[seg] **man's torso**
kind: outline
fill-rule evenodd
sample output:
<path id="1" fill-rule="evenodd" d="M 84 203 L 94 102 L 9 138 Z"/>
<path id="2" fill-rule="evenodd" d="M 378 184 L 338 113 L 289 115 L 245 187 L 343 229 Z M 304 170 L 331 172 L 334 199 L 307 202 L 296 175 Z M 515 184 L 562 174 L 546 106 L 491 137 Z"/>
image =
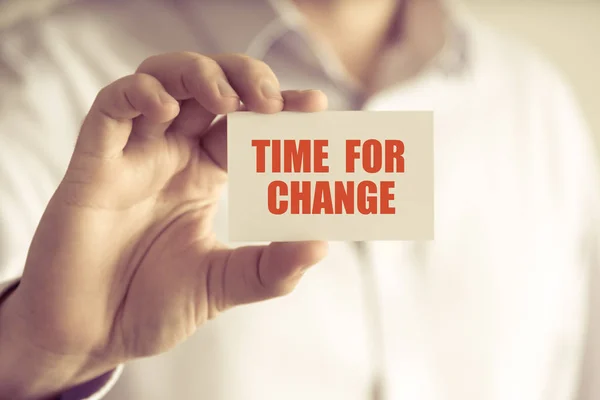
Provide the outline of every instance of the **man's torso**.
<path id="1" fill-rule="evenodd" d="M 548 135 L 544 100 L 534 59 L 516 58 L 514 63 L 503 61 L 512 48 L 482 29 L 472 46 L 473 65 L 460 75 L 449 77 L 430 71 L 412 82 L 391 86 L 365 100 L 356 91 L 322 72 L 309 50 L 294 32 L 270 49 L 255 49 L 276 72 L 283 88 L 319 88 L 328 95 L 332 109 L 403 110 L 435 110 L 435 241 L 426 243 L 394 242 L 369 243 L 364 249 L 352 243 L 332 243 L 330 255 L 305 278 L 297 290 L 286 298 L 235 309 L 204 327 L 187 342 L 165 355 L 132 362 L 107 399 L 182 399 L 367 399 L 378 375 L 390 399 L 541 399 L 567 399 L 576 384 L 585 311 L 585 265 L 580 262 L 581 217 L 563 192 L 565 179 L 553 169 L 562 161 L 558 141 Z M 202 8 L 198 2 L 176 1 L 177 7 L 160 2 L 136 1 L 81 2 L 52 16 L 36 29 L 6 35 L 2 54 L 23 77 L 29 87 L 18 87 L 28 104 L 33 104 L 44 130 L 21 139 L 42 160 L 46 170 L 35 175 L 43 184 L 38 197 L 46 202 L 67 165 L 77 128 L 99 89 L 117 78 L 132 73 L 145 56 L 172 51 L 193 51 L 207 53 L 248 51 L 223 38 L 221 33 L 252 22 L 250 5 L 228 11 L 232 21 L 223 17 L 228 1 Z M 219 237 L 226 242 L 226 193 L 214 227 Z M 33 212 L 22 235 L 32 234 L 38 216 Z"/>

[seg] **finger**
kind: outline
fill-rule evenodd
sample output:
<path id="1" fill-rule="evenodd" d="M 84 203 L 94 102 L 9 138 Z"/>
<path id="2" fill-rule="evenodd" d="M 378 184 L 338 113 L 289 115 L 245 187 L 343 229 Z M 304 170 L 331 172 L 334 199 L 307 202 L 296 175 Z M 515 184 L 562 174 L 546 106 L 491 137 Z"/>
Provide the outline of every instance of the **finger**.
<path id="1" fill-rule="evenodd" d="M 213 162 L 216 166 L 225 171 L 227 171 L 227 118 L 225 117 L 215 123 L 203 137 L 201 143 L 201 147 L 203 148 L 207 155 Z"/>
<path id="2" fill-rule="evenodd" d="M 280 88 L 279 82 L 275 74 L 269 66 L 264 62 L 244 55 L 234 54 L 227 54 L 213 57 L 223 70 L 232 85 L 249 111 L 264 113 L 274 113 L 283 110 L 283 99 Z"/>
<path id="3" fill-rule="evenodd" d="M 229 82 L 224 72 L 216 61 L 208 57 L 196 53 L 183 52 L 164 54 L 148 58 L 139 66 L 137 71 L 154 76 L 162 83 L 170 94 L 178 100 L 185 100 L 193 98 L 205 109 L 215 115 L 236 111 L 240 102 L 240 98 Z"/>
<path id="4" fill-rule="evenodd" d="M 101 90 L 94 102 L 82 126 L 77 142 L 76 151 L 90 154 L 99 157 L 116 157 L 120 155 L 128 142 L 132 127 L 132 120 L 137 117 L 142 116 L 157 124 L 165 123 L 176 117 L 179 111 L 179 106 L 176 100 L 170 95 L 156 78 L 145 74 L 134 74 L 118 80 Z"/>
<path id="5" fill-rule="evenodd" d="M 157 122 L 153 120 L 142 115 L 138 117 L 133 120 L 132 133 L 129 142 L 130 145 L 133 138 L 141 138 L 146 140 L 151 139 L 162 138 L 167 130 L 173 122 L 173 120 L 169 120 L 165 122 Z M 182 112 L 180 111 L 178 115 Z"/>
<path id="6" fill-rule="evenodd" d="M 172 122 L 168 130 L 169 131 L 179 135 L 190 137 L 198 137 L 205 133 L 208 127 L 212 124 L 216 117 L 216 115 L 210 112 L 203 107 L 194 99 L 182 101 L 181 110 L 177 119 Z M 244 105 L 240 103 L 237 111 L 244 110 Z"/>
<path id="7" fill-rule="evenodd" d="M 173 121 L 168 129 L 168 131 L 178 135 L 189 137 L 198 137 L 205 133 L 207 129 L 214 120 L 216 116 L 215 114 L 207 110 L 194 99 L 190 99 L 182 102 L 180 112 L 177 119 Z"/>
<path id="8" fill-rule="evenodd" d="M 227 171 L 227 142 L 228 138 L 227 131 L 227 118 L 223 118 L 212 126 L 208 132 L 203 135 L 202 142 L 202 146 L 208 155 L 218 167 Z M 307 91 L 287 91 L 281 92 L 285 102 L 285 111 L 306 112 L 318 112 L 327 109 L 327 98 L 324 93 L 316 90 L 309 90 Z"/>
<path id="9" fill-rule="evenodd" d="M 327 253 L 327 242 L 317 241 L 310 242 L 274 242 L 267 246 L 251 246 L 214 252 L 209 268 L 212 270 L 207 274 L 208 286 L 212 288 L 209 301 L 216 305 L 217 311 L 223 311 L 233 306 L 256 302 L 289 294 L 295 288 L 305 271 L 323 259 Z"/>

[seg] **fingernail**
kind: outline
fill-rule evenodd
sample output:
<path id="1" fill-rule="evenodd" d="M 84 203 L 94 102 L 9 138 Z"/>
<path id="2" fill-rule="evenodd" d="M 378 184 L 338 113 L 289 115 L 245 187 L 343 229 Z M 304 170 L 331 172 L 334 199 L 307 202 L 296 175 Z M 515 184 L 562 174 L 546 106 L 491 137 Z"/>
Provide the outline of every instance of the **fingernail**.
<path id="1" fill-rule="evenodd" d="M 263 95 L 265 98 L 283 101 L 283 98 L 280 91 L 279 87 L 272 82 L 270 81 L 266 81 L 261 84 L 261 91 Z"/>
<path id="2" fill-rule="evenodd" d="M 220 79 L 217 83 L 217 87 L 219 92 L 222 97 L 232 97 L 237 98 L 239 97 L 235 91 L 229 83 L 224 79 Z"/>

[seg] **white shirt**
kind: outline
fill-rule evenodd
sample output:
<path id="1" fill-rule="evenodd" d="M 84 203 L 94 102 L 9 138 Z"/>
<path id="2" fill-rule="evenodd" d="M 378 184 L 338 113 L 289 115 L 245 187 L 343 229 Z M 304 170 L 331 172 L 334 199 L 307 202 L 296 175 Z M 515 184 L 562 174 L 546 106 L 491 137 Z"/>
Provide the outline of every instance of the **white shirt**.
<path id="1" fill-rule="evenodd" d="M 589 307 L 588 296 L 598 225 L 597 175 L 592 143 L 568 88 L 553 68 L 538 56 L 476 22 L 463 10 L 456 9 L 454 21 L 467 38 L 444 53 L 416 79 L 397 85 L 393 80 L 394 61 L 390 59 L 383 88 L 365 101 L 325 49 L 305 38 L 292 8 L 275 9 L 257 1 L 83 0 L 63 8 L 37 23 L 23 23 L 4 31 L 0 39 L 0 283 L 19 278 L 31 237 L 46 205 L 66 168 L 80 124 L 99 89 L 117 78 L 130 74 L 145 57 L 168 51 L 190 50 L 202 53 L 242 52 L 267 61 L 285 88 L 320 88 L 328 95 L 332 109 L 401 110 L 435 110 L 435 242 L 376 242 L 361 247 L 351 243 L 332 242 L 329 256 L 308 274 L 295 292 L 284 298 L 237 308 L 202 327 L 191 339 L 166 354 L 129 363 L 105 399 L 316 400 L 371 400 L 374 383 L 380 386 L 382 399 L 455 400 L 574 400 L 582 373 Z M 217 235 L 226 241 L 226 203 L 216 219 Z"/>

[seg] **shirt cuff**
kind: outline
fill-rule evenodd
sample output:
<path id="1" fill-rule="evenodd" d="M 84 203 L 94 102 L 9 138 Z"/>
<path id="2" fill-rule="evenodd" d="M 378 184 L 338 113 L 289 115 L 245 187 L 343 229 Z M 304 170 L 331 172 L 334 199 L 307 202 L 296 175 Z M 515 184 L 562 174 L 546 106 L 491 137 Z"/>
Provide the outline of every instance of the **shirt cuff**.
<path id="1" fill-rule="evenodd" d="M 116 369 L 85 383 L 68 390 L 59 396 L 59 400 L 100 400 L 109 392 L 116 383 L 122 373 L 123 365 L 119 365 Z M 17 286 L 20 280 L 19 277 L 5 282 L 0 282 L 0 302 L 4 298 L 6 294 Z"/>
<path id="2" fill-rule="evenodd" d="M 10 291 L 19 283 L 20 279 L 21 278 L 17 278 L 6 281 L 4 281 L 0 282 L 0 301 L 4 300 L 5 295 Z"/>
<path id="3" fill-rule="evenodd" d="M 59 397 L 59 400 L 101 400 L 113 387 L 122 373 L 123 365 L 119 365 L 116 369 L 92 380 L 83 384 L 68 390 Z"/>

